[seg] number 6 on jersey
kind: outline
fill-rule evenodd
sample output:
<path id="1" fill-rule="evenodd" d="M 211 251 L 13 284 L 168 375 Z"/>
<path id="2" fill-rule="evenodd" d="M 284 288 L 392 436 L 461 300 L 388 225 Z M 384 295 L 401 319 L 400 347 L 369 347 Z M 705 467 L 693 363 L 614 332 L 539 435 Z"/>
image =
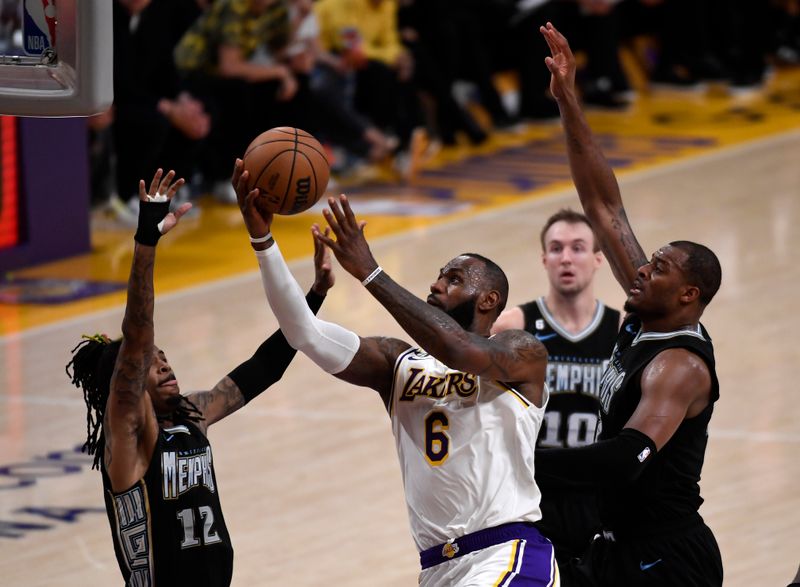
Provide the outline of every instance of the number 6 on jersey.
<path id="1" fill-rule="evenodd" d="M 433 466 L 438 466 L 444 463 L 447 459 L 449 455 L 449 445 L 450 439 L 446 432 L 449 428 L 449 421 L 447 417 L 443 412 L 437 411 L 433 411 L 426 416 L 425 421 L 425 452 L 426 460 Z"/>

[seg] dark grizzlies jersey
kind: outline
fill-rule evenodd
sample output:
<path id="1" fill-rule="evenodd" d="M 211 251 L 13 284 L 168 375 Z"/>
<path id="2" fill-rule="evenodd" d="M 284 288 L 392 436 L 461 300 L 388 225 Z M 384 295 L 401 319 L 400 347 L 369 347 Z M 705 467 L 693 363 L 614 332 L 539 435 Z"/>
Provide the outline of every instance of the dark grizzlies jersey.
<path id="1" fill-rule="evenodd" d="M 222 513 L 214 471 L 211 448 L 205 436 L 192 422 L 160 430 L 153 456 L 144 477 L 126 491 L 114 493 L 104 467 L 102 468 L 105 500 L 117 558 L 126 586 L 183 585 L 216 587 L 230 585 L 232 573 L 233 550 Z"/>
<path id="2" fill-rule="evenodd" d="M 620 313 L 598 301 L 595 314 L 590 324 L 580 333 L 573 335 L 563 329 L 547 308 L 543 297 L 521 306 L 525 321 L 524 328 L 544 344 L 548 352 L 548 360 L 546 380 L 550 393 L 545 419 L 537 443 L 537 447 L 572 447 L 583 446 L 594 442 L 600 406 L 599 399 L 600 380 L 610 357 L 618 331 Z"/>
<path id="3" fill-rule="evenodd" d="M 614 437 L 622 430 L 641 400 L 641 373 L 656 355 L 669 348 L 683 348 L 704 359 L 710 373 L 712 385 L 709 405 L 697 416 L 683 421 L 667 444 L 658 452 L 634 483 L 605 491 L 601 496 L 601 519 L 610 529 L 642 531 L 667 525 L 696 515 L 703 500 L 700 496 L 699 483 L 707 441 L 707 427 L 711 417 L 714 403 L 719 397 L 719 386 L 715 370 L 715 361 L 711 339 L 702 325 L 672 332 L 641 332 L 641 320 L 634 315 L 627 317 L 620 332 L 611 362 L 601 384 L 602 424 L 600 440 Z"/>

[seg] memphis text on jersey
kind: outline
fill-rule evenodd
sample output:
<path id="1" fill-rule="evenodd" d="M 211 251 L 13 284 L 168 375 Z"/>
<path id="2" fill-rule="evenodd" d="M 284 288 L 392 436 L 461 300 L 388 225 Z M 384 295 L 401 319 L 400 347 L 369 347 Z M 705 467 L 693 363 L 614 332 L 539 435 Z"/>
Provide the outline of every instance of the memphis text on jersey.
<path id="1" fill-rule="evenodd" d="M 454 393 L 462 398 L 467 398 L 473 395 L 478 389 L 478 375 L 452 371 L 443 376 L 436 376 L 426 372 L 426 368 L 418 368 L 410 367 L 408 371 L 408 378 L 401 395 L 398 401 L 412 401 L 417 397 L 426 397 L 434 399 L 441 399 Z"/>
<path id="2" fill-rule="evenodd" d="M 574 393 L 579 391 L 585 395 L 600 397 L 601 381 L 609 361 L 596 362 L 591 359 L 576 357 L 553 357 L 548 362 L 546 370 L 546 382 L 551 394 L 566 393 Z"/>
<path id="3" fill-rule="evenodd" d="M 214 479 L 212 471 L 212 455 L 210 445 L 196 450 L 186 451 L 166 451 L 162 453 L 162 467 L 163 499 L 174 499 L 196 487 L 205 486 L 213 493 L 215 492 Z"/>

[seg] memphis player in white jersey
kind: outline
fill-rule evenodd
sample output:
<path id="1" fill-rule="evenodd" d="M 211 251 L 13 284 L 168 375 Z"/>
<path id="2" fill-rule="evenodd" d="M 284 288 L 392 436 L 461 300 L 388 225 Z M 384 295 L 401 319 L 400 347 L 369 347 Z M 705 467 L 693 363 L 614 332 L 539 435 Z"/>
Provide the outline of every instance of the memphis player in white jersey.
<path id="1" fill-rule="evenodd" d="M 314 226 L 315 247 L 331 247 L 341 265 L 356 278 L 385 306 L 421 349 L 397 339 L 378 337 L 362 338 L 338 325 L 323 321 L 304 310 L 300 291 L 269 231 L 273 216 L 255 207 L 258 190 L 246 192 L 246 174 L 238 160 L 233 178 L 244 220 L 257 255 L 267 299 L 289 343 L 337 378 L 378 390 L 389 411 L 401 464 L 411 524 L 421 563 L 420 585 L 431 586 L 560 585 L 552 545 L 532 524 L 540 518 L 540 494 L 534 479 L 534 447 L 548 397 L 545 384 L 546 350 L 530 333 L 514 329 L 489 338 L 490 327 L 505 306 L 509 285 L 501 268 L 478 254 L 463 254 L 448 262 L 432 285 L 426 304 L 393 281 L 377 264 L 345 196 L 330 200 L 324 215 L 336 238 Z"/>

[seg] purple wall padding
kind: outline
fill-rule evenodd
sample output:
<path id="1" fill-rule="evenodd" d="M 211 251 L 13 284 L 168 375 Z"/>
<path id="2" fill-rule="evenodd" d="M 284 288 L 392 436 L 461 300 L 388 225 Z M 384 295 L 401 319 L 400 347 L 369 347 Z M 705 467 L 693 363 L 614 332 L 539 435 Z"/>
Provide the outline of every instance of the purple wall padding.
<path id="1" fill-rule="evenodd" d="M 82 118 L 19 118 L 19 143 L 21 206 L 21 245 L 0 251 L 0 273 L 88 252 L 90 248 L 89 218 L 90 214 L 90 194 L 86 120 Z"/>

